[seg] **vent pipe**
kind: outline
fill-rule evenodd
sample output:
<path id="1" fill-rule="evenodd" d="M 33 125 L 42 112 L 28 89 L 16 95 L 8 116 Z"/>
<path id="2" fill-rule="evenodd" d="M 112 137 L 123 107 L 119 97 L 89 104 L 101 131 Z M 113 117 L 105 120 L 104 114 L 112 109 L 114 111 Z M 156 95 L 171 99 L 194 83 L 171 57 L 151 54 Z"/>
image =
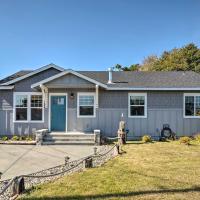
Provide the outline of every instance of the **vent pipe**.
<path id="1" fill-rule="evenodd" d="M 108 82 L 108 84 L 112 84 L 113 83 L 112 80 L 112 68 L 108 68 L 109 77 Z"/>

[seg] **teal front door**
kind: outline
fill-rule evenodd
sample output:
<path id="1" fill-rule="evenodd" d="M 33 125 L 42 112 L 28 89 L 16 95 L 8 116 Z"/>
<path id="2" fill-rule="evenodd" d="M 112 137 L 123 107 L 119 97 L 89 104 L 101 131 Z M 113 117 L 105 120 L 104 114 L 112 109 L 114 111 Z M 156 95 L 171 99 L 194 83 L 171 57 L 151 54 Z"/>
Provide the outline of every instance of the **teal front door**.
<path id="1" fill-rule="evenodd" d="M 51 96 L 51 131 L 66 131 L 66 96 L 62 95 L 64 96 Z"/>

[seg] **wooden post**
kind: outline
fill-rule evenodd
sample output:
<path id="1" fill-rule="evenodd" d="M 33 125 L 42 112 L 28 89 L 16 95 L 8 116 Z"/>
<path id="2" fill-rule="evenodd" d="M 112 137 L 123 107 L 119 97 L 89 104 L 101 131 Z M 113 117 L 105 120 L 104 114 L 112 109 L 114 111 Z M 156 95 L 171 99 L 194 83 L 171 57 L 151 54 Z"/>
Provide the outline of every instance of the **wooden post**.
<path id="1" fill-rule="evenodd" d="M 94 155 L 97 155 L 97 147 L 94 147 Z"/>
<path id="2" fill-rule="evenodd" d="M 93 164 L 92 163 L 92 157 L 90 157 L 86 159 L 85 162 L 85 168 L 92 168 Z"/>
<path id="3" fill-rule="evenodd" d="M 11 192 L 12 196 L 18 195 L 24 192 L 25 190 L 24 182 L 24 178 L 22 177 L 16 177 L 13 179 L 13 183 L 11 188 Z"/>
<path id="4" fill-rule="evenodd" d="M 65 164 L 66 166 L 69 162 L 70 157 L 66 156 L 65 159 Z"/>
<path id="5" fill-rule="evenodd" d="M 126 144 L 126 139 L 125 126 L 125 122 L 124 121 L 120 121 L 119 124 L 118 134 L 118 138 L 119 140 L 118 141 L 120 145 L 125 144 Z"/>
<path id="6" fill-rule="evenodd" d="M 118 143 L 116 146 L 117 155 L 118 154 L 120 154 L 120 147 Z"/>

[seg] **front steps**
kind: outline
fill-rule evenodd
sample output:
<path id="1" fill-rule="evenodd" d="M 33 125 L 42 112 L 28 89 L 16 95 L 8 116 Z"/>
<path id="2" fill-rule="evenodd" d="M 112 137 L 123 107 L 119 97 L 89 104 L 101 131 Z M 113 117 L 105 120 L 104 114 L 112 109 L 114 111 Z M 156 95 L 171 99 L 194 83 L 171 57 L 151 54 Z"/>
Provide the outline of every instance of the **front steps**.
<path id="1" fill-rule="evenodd" d="M 42 144 L 45 145 L 95 145 L 95 135 L 93 133 L 89 134 L 81 133 L 48 133 L 43 137 L 43 141 Z"/>

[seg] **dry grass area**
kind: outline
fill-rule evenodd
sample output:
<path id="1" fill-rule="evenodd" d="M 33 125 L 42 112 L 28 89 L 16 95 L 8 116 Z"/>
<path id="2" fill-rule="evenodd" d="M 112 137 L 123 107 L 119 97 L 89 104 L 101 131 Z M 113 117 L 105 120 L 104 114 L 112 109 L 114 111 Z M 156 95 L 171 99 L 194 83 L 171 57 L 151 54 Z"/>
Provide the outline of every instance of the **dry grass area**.
<path id="1" fill-rule="evenodd" d="M 145 144 L 141 144 L 137 142 L 133 142 L 123 147 L 126 152 L 106 164 L 102 167 L 87 170 L 83 172 L 70 175 L 51 183 L 41 185 L 37 187 L 24 196 L 22 199 L 33 200 L 54 200 L 71 200 L 77 199 L 81 200 L 92 199 L 117 199 L 124 200 L 128 199 L 141 200 L 186 200 L 191 199 L 196 200 L 200 199 L 200 144 L 182 145 L 177 142 L 158 142 Z"/>

